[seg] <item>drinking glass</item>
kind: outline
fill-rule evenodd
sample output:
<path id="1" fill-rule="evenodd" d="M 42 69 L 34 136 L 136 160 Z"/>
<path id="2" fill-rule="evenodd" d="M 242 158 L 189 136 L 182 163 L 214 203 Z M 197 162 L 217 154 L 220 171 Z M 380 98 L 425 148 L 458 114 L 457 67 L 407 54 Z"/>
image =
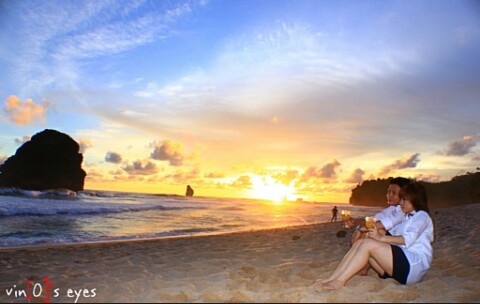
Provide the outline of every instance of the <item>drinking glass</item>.
<path id="1" fill-rule="evenodd" d="M 375 218 L 373 217 L 367 216 L 365 219 L 365 224 L 367 229 L 373 229 L 375 226 Z"/>

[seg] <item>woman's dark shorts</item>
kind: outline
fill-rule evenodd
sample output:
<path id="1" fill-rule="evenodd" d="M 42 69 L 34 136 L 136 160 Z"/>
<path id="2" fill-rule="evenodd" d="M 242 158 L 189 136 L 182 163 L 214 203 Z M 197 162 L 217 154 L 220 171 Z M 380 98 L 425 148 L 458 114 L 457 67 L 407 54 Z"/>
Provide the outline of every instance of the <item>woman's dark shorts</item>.
<path id="1" fill-rule="evenodd" d="M 393 275 L 391 276 L 385 272 L 383 276 L 378 276 L 384 279 L 391 278 L 395 279 L 400 283 L 406 285 L 407 279 L 410 269 L 410 265 L 407 258 L 404 253 L 402 249 L 398 246 L 394 245 L 390 245 L 391 247 L 393 258 Z"/>

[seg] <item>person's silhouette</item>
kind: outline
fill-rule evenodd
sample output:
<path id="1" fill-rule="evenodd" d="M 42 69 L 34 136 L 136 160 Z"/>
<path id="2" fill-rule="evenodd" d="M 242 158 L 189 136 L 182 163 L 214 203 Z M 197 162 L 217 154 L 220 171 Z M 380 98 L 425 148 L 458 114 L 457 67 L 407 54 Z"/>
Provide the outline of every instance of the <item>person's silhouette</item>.
<path id="1" fill-rule="evenodd" d="M 334 208 L 332 210 L 332 217 L 331 222 L 337 221 L 337 218 L 338 210 L 336 206 L 334 206 Z"/>

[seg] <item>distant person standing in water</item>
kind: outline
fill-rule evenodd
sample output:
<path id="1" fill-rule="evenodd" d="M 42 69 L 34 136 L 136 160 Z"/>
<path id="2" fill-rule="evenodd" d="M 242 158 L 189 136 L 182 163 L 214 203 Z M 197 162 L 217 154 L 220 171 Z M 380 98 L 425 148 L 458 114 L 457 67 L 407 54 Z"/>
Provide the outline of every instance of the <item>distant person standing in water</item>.
<path id="1" fill-rule="evenodd" d="M 338 210 L 336 206 L 334 206 L 334 208 L 332 210 L 332 217 L 331 222 L 337 221 L 337 218 Z"/>
<path id="2" fill-rule="evenodd" d="M 187 184 L 186 192 L 186 196 L 191 197 L 193 197 L 194 193 L 194 191 L 189 184 L 188 186 Z"/>

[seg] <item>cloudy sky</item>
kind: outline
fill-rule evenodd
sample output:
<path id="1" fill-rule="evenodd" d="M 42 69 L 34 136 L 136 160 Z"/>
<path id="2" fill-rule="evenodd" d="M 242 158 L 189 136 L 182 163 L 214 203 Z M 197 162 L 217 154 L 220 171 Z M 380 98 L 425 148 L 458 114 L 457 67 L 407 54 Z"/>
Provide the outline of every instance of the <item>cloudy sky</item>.
<path id="1" fill-rule="evenodd" d="M 86 188 L 95 189 L 184 194 L 186 184 L 192 185 L 198 195 L 236 197 L 279 198 L 347 202 L 353 187 L 363 180 L 380 177 L 403 176 L 432 181 L 450 180 L 455 175 L 476 171 L 480 164 L 480 7 L 477 1 L 374 1 L 242 0 L 154 1 L 150 0 L 114 1 L 27 1 L 5 0 L 0 2 L 0 93 L 2 105 L 0 120 L 0 162 L 15 153 L 16 149 L 33 135 L 47 128 L 67 133 L 79 143 L 84 156 L 83 168 L 87 171 Z"/>

